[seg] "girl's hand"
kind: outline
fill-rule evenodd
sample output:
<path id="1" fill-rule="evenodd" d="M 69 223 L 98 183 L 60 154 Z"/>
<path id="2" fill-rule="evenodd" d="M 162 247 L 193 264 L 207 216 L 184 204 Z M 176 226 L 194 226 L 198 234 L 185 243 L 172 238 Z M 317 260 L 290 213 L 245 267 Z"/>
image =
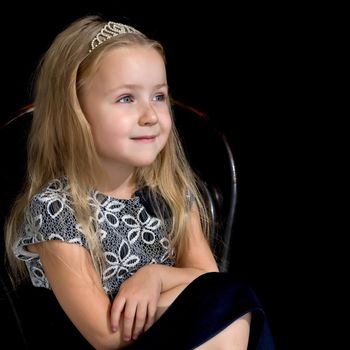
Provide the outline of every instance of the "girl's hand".
<path id="1" fill-rule="evenodd" d="M 118 329 L 122 312 L 123 314 L 123 322 L 122 327 L 124 340 L 128 341 L 132 339 L 137 339 L 140 334 L 148 329 L 154 323 L 157 309 L 157 306 L 161 291 L 161 280 L 153 270 L 152 272 L 152 265 L 147 265 L 138 270 L 135 274 L 124 282 L 121 286 L 118 293 L 113 302 L 111 309 L 111 322 L 112 330 L 116 332 Z"/>

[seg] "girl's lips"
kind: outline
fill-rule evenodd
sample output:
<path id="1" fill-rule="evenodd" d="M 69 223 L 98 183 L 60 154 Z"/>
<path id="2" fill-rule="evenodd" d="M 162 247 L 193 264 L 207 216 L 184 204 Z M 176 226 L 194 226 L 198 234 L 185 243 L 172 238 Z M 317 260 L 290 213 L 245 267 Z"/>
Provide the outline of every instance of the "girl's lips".
<path id="1" fill-rule="evenodd" d="M 137 141 L 150 142 L 154 140 L 155 140 L 156 136 L 141 136 L 139 137 L 135 137 L 131 138 L 132 140 Z"/>

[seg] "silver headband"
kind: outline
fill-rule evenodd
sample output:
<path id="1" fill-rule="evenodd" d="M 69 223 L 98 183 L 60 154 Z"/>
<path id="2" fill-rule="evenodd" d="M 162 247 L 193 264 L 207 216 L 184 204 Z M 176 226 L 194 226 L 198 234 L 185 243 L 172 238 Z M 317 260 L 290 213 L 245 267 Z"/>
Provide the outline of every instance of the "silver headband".
<path id="1" fill-rule="evenodd" d="M 123 24 L 110 21 L 97 33 L 97 34 L 91 42 L 90 47 L 89 53 L 91 52 L 97 47 L 105 41 L 111 38 L 120 34 L 130 33 L 134 33 L 141 34 L 141 32 L 130 26 Z"/>

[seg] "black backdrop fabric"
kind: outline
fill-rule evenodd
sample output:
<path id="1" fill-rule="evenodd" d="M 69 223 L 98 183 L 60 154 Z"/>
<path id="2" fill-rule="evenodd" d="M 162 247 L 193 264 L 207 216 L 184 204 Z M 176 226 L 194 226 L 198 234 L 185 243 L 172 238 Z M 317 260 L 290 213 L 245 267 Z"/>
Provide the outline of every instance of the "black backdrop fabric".
<path id="1" fill-rule="evenodd" d="M 72 21 L 81 16 L 89 14 L 101 14 L 107 19 L 118 21 L 125 20 L 149 36 L 162 42 L 166 51 L 169 84 L 173 97 L 207 113 L 226 134 L 232 146 L 238 174 L 238 199 L 232 250 L 231 272 L 246 279 L 252 285 L 265 308 L 278 349 L 299 349 L 301 339 L 308 339 L 307 326 L 303 326 L 301 300 L 311 298 L 312 292 L 302 278 L 312 270 L 308 263 L 308 244 L 311 228 L 310 212 L 305 205 L 310 199 L 301 184 L 311 180 L 305 174 L 307 159 L 305 155 L 306 131 L 311 122 L 300 107 L 305 99 L 305 60 L 308 43 L 300 29 L 305 18 L 296 10 L 296 18 L 288 8 L 274 8 L 265 4 L 243 7 L 203 6 L 194 10 L 173 2 L 168 9 L 150 4 L 146 9 L 124 3 L 89 7 L 85 5 L 70 9 L 58 3 L 38 6 L 29 5 L 3 10 L 3 19 L 0 23 L 2 36 L 2 102 L 1 122 L 8 120 L 24 105 L 31 101 L 33 72 L 40 57 L 48 47 L 56 34 Z"/>

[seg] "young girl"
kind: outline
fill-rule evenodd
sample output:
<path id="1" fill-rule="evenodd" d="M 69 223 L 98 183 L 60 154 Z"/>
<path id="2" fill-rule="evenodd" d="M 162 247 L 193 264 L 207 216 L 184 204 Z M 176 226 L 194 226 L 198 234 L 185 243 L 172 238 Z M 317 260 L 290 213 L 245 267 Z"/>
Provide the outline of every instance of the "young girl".
<path id="1" fill-rule="evenodd" d="M 219 272 L 207 240 L 208 215 L 193 174 L 186 160 L 172 121 L 164 57 L 162 46 L 131 27 L 120 23 L 102 21 L 99 17 L 91 16 L 79 19 L 58 35 L 40 63 L 36 86 L 33 121 L 30 136 L 26 187 L 14 206 L 7 224 L 7 254 L 13 272 L 18 281 L 28 274 L 34 286 L 52 290 L 64 312 L 88 342 L 97 349 L 116 349 L 124 347 L 135 349 L 245 349 L 262 346 L 263 322 L 258 322 L 261 309 L 250 289 Z"/>

